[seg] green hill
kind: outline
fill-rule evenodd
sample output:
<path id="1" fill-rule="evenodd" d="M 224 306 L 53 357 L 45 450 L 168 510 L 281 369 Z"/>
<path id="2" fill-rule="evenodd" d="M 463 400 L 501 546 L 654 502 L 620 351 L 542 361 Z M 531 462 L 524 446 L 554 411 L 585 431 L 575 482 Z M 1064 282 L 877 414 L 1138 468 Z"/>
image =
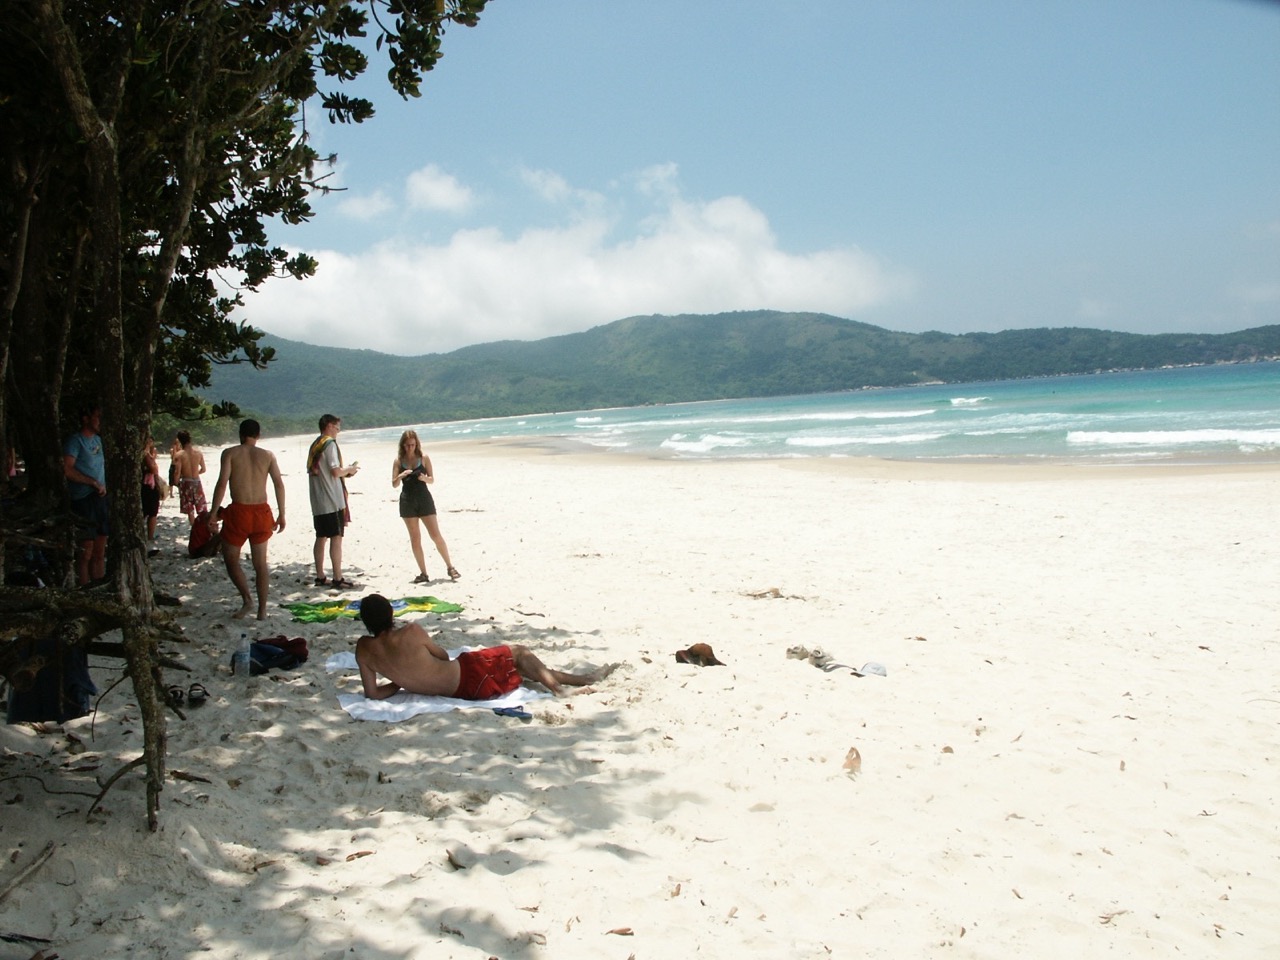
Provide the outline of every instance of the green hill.
<path id="1" fill-rule="evenodd" d="M 268 336 L 262 343 L 276 347 L 277 358 L 265 372 L 234 364 L 216 368 L 208 400 L 231 400 L 275 433 L 286 429 L 311 430 L 321 412 L 338 412 L 352 426 L 380 426 L 555 411 L 740 397 L 800 394 L 939 381 L 957 382 L 1280 358 L 1280 324 L 1220 335 L 1184 334 L 1139 335 L 1078 328 L 1015 330 L 987 334 L 900 333 L 828 315 L 757 311 L 704 315 L 630 317 L 583 332 L 533 341 L 505 341 L 469 346 L 450 353 L 401 358 L 372 351 L 319 347 Z"/>

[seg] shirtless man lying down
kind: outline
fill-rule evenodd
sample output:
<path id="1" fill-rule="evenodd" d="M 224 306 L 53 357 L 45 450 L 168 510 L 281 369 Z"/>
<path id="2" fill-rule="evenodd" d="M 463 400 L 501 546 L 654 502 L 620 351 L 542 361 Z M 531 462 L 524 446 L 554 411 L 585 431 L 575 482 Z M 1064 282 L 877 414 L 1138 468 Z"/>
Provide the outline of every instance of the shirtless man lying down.
<path id="1" fill-rule="evenodd" d="M 601 680 L 616 668 L 616 663 L 587 674 L 575 674 L 547 668 L 529 649 L 519 645 L 501 646 L 465 652 L 454 661 L 416 622 L 395 623 L 391 603 L 382 595 L 372 594 L 360 600 L 360 618 L 371 635 L 360 637 L 356 647 L 356 657 L 366 698 L 385 699 L 400 691 L 478 701 L 497 698 L 513 691 L 526 679 L 542 684 L 557 696 L 564 696 L 563 686 L 581 687 Z M 391 682 L 378 684 L 379 673 Z"/>

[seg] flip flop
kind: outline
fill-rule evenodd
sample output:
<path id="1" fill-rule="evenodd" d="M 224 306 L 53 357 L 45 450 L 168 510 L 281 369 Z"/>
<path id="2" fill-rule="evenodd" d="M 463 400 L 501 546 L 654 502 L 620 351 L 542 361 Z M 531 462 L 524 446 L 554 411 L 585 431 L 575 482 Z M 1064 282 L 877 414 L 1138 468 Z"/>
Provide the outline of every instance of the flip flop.
<path id="1" fill-rule="evenodd" d="M 520 707 L 505 707 L 503 708 L 493 708 L 493 712 L 499 716 L 514 718 L 519 719 L 524 722 L 529 722 L 533 719 L 532 714 Z"/>
<path id="2" fill-rule="evenodd" d="M 168 702 L 176 706 L 180 706 L 183 702 L 184 698 L 184 691 L 179 685 L 170 685 L 166 690 Z"/>
<path id="3" fill-rule="evenodd" d="M 187 699 L 189 704 L 193 707 L 203 705 L 209 697 L 209 692 L 200 682 L 192 683 L 187 692 Z"/>
<path id="4" fill-rule="evenodd" d="M 856 674 L 857 672 L 851 665 L 835 661 L 834 657 L 825 653 L 819 648 L 814 648 L 811 652 L 808 660 L 814 666 L 828 673 L 838 670 L 846 669 Z"/>

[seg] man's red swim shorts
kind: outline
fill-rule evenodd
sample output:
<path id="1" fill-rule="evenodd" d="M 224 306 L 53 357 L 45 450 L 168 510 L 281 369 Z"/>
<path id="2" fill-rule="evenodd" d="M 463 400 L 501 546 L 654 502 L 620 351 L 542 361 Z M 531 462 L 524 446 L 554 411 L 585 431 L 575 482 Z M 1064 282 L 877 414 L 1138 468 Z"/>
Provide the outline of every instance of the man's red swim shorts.
<path id="1" fill-rule="evenodd" d="M 219 518 L 222 524 L 221 536 L 223 541 L 237 547 L 242 546 L 247 539 L 251 544 L 261 544 L 270 538 L 275 528 L 275 520 L 269 505 L 265 503 L 253 504 L 239 504 L 234 502 L 221 508 Z"/>
<path id="2" fill-rule="evenodd" d="M 505 645 L 461 653 L 457 658 L 460 668 L 460 681 L 453 698 L 472 700 L 489 700 L 508 694 L 520 686 L 521 678 L 516 668 L 510 647 Z"/>

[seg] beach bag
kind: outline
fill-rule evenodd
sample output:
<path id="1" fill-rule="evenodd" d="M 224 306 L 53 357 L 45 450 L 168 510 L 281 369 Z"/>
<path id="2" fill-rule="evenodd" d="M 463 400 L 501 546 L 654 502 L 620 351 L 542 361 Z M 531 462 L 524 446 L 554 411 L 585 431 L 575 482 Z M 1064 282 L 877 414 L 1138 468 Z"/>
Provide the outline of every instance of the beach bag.
<path id="1" fill-rule="evenodd" d="M 258 642 L 267 645 L 273 646 L 290 654 L 296 658 L 299 664 L 307 661 L 309 656 L 307 640 L 302 637 L 287 637 L 283 635 L 273 636 Z"/>
<path id="2" fill-rule="evenodd" d="M 288 638 L 282 635 L 250 643 L 250 675 L 260 675 L 274 669 L 294 669 L 307 661 L 309 655 L 306 640 L 301 637 Z"/>

